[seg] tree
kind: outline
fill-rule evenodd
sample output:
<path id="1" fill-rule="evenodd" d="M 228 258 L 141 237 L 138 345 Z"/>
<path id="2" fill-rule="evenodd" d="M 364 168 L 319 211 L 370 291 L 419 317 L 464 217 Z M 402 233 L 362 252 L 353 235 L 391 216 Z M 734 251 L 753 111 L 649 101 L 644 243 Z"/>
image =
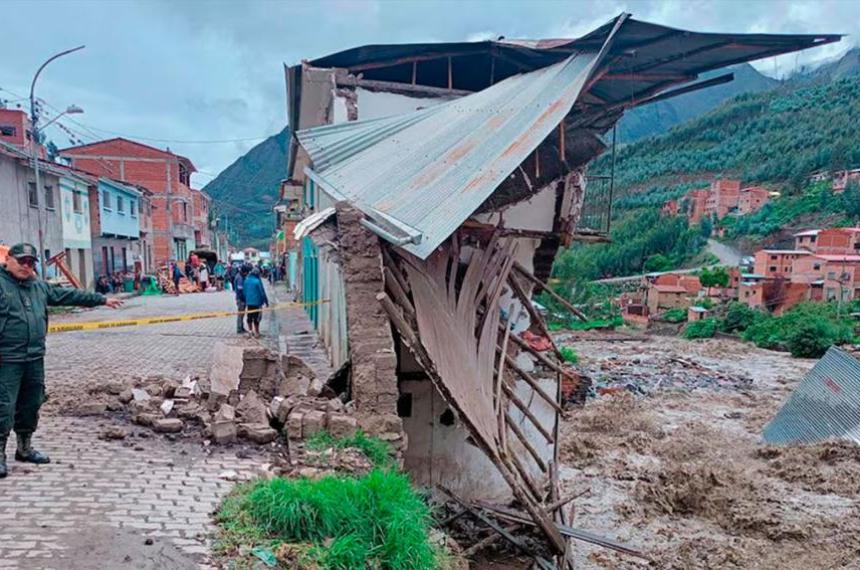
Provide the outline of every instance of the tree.
<path id="1" fill-rule="evenodd" d="M 726 269 L 718 266 L 717 268 L 711 269 L 706 268 L 701 271 L 699 278 L 702 286 L 707 287 L 709 296 L 710 294 L 710 289 L 717 286 L 722 287 L 727 287 L 730 281 L 730 277 Z"/>
<path id="2" fill-rule="evenodd" d="M 853 217 L 860 217 L 860 183 L 856 180 L 849 180 L 843 193 L 842 198 L 845 210 L 847 214 Z"/>
<path id="3" fill-rule="evenodd" d="M 671 269 L 672 264 L 669 258 L 662 254 L 654 254 L 647 259 L 643 267 L 645 272 L 653 272 L 666 271 Z"/>

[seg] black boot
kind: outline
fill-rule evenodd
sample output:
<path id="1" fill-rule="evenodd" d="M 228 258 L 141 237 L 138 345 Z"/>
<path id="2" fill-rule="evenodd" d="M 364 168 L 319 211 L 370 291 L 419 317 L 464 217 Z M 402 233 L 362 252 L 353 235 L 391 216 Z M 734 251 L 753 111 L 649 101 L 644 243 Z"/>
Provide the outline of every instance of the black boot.
<path id="1" fill-rule="evenodd" d="M 5 478 L 8 474 L 5 451 L 8 435 L 0 435 L 0 479 Z"/>
<path id="2" fill-rule="evenodd" d="M 45 464 L 50 463 L 49 457 L 36 450 L 31 447 L 31 442 L 32 434 L 17 434 L 17 448 L 15 458 L 18 461 L 39 464 Z"/>

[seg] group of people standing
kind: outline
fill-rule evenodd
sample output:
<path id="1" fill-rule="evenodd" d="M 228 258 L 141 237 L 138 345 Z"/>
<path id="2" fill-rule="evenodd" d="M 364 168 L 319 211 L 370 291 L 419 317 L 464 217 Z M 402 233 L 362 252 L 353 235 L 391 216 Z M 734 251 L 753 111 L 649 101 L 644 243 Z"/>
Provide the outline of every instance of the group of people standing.
<path id="1" fill-rule="evenodd" d="M 180 291 L 180 282 L 184 276 L 194 291 L 206 291 L 213 288 L 219 291 L 224 289 L 227 270 L 222 261 L 212 262 L 201 260 L 197 254 L 192 253 L 185 264 L 184 271 L 175 261 L 171 267 L 171 279 L 174 285 L 174 294 L 178 295 Z"/>
<path id="2" fill-rule="evenodd" d="M 262 307 L 270 305 L 261 276 L 260 269 L 247 263 L 241 265 L 231 267 L 228 272 L 227 277 L 235 293 L 235 297 L 238 310 L 237 321 L 237 334 L 248 332 L 251 337 L 260 338 L 260 325 L 262 314 Z M 247 329 L 244 327 L 247 319 Z"/>

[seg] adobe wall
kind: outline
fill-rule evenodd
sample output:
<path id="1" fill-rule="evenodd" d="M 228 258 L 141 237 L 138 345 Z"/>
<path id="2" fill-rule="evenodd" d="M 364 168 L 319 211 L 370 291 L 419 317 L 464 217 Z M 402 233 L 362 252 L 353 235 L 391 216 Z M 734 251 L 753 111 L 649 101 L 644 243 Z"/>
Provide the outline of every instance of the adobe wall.
<path id="1" fill-rule="evenodd" d="M 395 434 L 402 437 L 402 422 L 397 413 L 398 388 L 396 371 L 397 361 L 391 327 L 387 316 L 375 296 L 384 290 L 381 250 L 378 237 L 360 224 L 363 215 L 357 210 L 342 204 L 337 204 L 338 237 L 345 287 L 347 324 L 352 375 L 352 396 L 361 427 L 371 435 L 380 435 L 398 445 Z"/>

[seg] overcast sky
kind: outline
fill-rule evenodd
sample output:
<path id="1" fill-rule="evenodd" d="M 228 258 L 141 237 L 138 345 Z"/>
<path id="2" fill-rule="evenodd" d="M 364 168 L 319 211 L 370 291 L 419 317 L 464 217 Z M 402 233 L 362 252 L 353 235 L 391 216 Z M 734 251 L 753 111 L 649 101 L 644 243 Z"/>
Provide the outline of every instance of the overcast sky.
<path id="1" fill-rule="evenodd" d="M 781 75 L 806 62 L 836 56 L 855 44 L 860 33 L 860 0 L 690 0 L 458 1 L 358 0 L 318 1 L 108 0 L 94 1 L 4 0 L 3 5 L 4 35 L 0 63 L 0 98 L 11 99 L 10 106 L 27 102 L 14 100 L 27 94 L 32 75 L 44 59 L 56 52 L 86 43 L 86 49 L 53 62 L 42 74 L 36 94 L 58 109 L 73 103 L 85 109 L 85 114 L 59 121 L 86 142 L 121 135 L 187 155 L 201 172 L 192 181 L 199 187 L 266 136 L 277 132 L 286 122 L 283 62 L 290 64 L 362 44 L 476 40 L 504 34 L 507 38 L 576 37 L 598 26 L 625 10 L 637 18 L 691 30 L 720 32 L 849 33 L 842 43 L 755 64 L 765 73 Z M 49 136 L 61 148 L 69 145 L 69 137 L 61 129 L 49 126 Z"/>

